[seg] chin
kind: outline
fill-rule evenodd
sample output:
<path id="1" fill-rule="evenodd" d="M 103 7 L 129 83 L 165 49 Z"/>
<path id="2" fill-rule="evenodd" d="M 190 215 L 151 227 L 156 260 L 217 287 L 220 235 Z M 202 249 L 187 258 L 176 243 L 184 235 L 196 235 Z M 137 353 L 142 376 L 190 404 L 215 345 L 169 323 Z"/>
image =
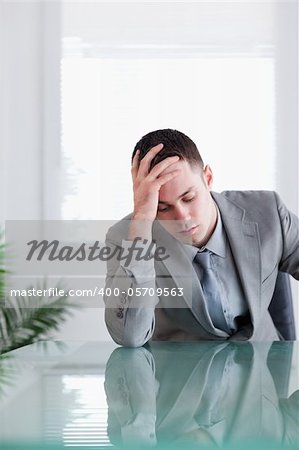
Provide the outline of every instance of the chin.
<path id="1" fill-rule="evenodd" d="M 195 236 L 193 240 L 192 241 L 192 245 L 197 247 L 201 247 L 206 244 L 204 242 L 204 237 L 202 236 Z"/>

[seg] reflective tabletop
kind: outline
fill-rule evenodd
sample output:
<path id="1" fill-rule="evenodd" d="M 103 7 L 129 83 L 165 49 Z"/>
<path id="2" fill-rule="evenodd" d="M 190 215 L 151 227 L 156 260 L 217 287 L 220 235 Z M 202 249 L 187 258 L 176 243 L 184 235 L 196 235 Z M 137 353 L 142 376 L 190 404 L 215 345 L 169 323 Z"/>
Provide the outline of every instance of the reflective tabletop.
<path id="1" fill-rule="evenodd" d="M 112 343 L 90 342 L 53 342 L 47 341 L 30 345 L 0 356 L 0 448 L 6 449 L 119 448 L 140 448 L 149 447 L 179 449 L 219 448 L 236 449 L 299 449 L 299 342 L 251 343 L 247 342 L 229 343 L 200 342 L 192 343 L 154 343 L 135 349 L 118 347 Z"/>

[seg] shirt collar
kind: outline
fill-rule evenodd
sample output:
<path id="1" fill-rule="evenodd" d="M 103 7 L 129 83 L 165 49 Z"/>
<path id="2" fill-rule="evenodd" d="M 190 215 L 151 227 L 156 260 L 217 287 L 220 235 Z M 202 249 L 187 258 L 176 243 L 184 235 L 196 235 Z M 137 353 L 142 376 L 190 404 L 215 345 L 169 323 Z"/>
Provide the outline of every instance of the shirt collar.
<path id="1" fill-rule="evenodd" d="M 217 222 L 216 227 L 212 235 L 206 245 L 200 248 L 187 244 L 184 245 L 184 248 L 188 256 L 193 260 L 198 251 L 202 251 L 206 249 L 219 256 L 223 258 L 226 258 L 226 253 L 227 239 L 225 231 L 223 225 L 220 212 L 216 204 L 217 214 Z"/>

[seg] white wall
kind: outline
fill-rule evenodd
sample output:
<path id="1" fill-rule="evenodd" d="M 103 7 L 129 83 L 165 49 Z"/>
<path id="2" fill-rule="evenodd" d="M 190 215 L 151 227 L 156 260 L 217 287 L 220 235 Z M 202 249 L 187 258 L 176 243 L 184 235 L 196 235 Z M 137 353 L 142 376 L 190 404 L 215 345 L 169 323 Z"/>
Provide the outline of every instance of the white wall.
<path id="1" fill-rule="evenodd" d="M 28 219 L 37 219 L 41 217 L 43 197 L 42 186 L 43 131 L 42 123 L 43 119 L 43 73 L 42 68 L 43 60 L 41 3 L 1 3 L 1 19 L 2 45 L 1 64 L 2 68 L 1 97 L 1 156 L 3 167 L 1 163 L 1 192 L 5 193 L 4 198 L 4 205 L 1 209 L 1 218 Z"/>

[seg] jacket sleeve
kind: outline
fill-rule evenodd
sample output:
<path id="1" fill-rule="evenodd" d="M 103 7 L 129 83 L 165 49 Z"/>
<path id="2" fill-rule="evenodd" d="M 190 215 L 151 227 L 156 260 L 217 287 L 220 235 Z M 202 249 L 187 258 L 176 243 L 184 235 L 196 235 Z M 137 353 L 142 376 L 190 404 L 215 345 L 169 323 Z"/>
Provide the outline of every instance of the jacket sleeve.
<path id="1" fill-rule="evenodd" d="M 280 271 L 286 272 L 293 276 L 295 279 L 299 280 L 299 221 L 297 216 L 288 210 L 277 194 L 275 193 L 276 202 L 281 224 L 283 243 L 283 250 L 279 268 Z"/>
<path id="2" fill-rule="evenodd" d="M 111 250 L 112 258 L 108 259 L 107 264 L 107 269 L 104 300 L 105 304 L 105 320 L 108 331 L 115 342 L 121 345 L 131 347 L 138 347 L 143 345 L 150 339 L 153 334 L 155 325 L 155 307 L 159 300 L 156 294 L 155 283 L 155 278 L 154 259 L 144 260 L 138 261 L 134 260 L 134 254 L 130 262 L 125 265 L 123 257 L 129 248 L 128 241 L 116 241 L 111 239 L 108 232 L 106 239 L 106 244 Z"/>
<path id="3" fill-rule="evenodd" d="M 108 407 L 108 425 L 107 429 L 110 440 L 117 448 L 152 448 L 156 443 L 156 404 L 157 382 L 155 375 L 155 363 L 152 354 L 145 347 L 133 349 L 121 348 L 115 349 L 110 357 L 106 366 L 105 379 L 105 389 Z"/>

